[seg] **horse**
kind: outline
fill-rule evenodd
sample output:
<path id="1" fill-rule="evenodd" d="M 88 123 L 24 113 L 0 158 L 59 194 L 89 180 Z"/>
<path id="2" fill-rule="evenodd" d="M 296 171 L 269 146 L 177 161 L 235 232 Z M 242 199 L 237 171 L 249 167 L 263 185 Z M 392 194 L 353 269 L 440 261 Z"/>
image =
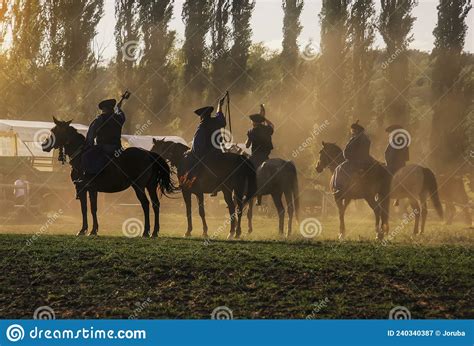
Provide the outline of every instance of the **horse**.
<path id="1" fill-rule="evenodd" d="M 456 207 L 462 208 L 464 223 L 470 228 L 472 224 L 472 218 L 470 210 L 469 199 L 462 176 L 458 176 L 438 175 L 439 181 L 439 193 L 441 201 L 445 203 L 446 224 L 448 225 L 452 224 L 454 218 L 456 213 Z"/>
<path id="2" fill-rule="evenodd" d="M 337 191 L 333 191 L 336 204 L 338 208 L 340 225 L 339 230 L 339 239 L 342 240 L 345 236 L 345 224 L 344 217 L 345 211 L 351 200 L 356 199 L 364 199 L 369 205 L 374 212 L 376 223 L 375 221 L 377 240 L 383 240 L 384 232 L 388 232 L 389 196 L 389 175 L 387 170 L 380 163 L 375 161 L 358 179 L 353 179 L 352 183 L 346 188 Z M 315 170 L 320 174 L 326 167 L 332 172 L 331 185 L 332 187 L 335 177 L 334 172 L 339 165 L 345 161 L 341 148 L 334 143 L 327 143 L 323 141 L 322 148 L 319 153 L 319 159 Z"/>
<path id="3" fill-rule="evenodd" d="M 440 218 L 443 219 L 443 210 L 439 196 L 436 177 L 433 172 L 428 168 L 414 164 L 409 164 L 397 170 L 391 179 L 390 193 L 390 197 L 398 200 L 404 198 L 408 199 L 411 206 L 415 213 L 415 223 L 413 233 L 415 235 L 424 233 L 426 220 L 428 215 L 427 200 L 430 197 L 435 208 Z M 419 229 L 420 215 L 421 213 L 421 232 Z"/>
<path id="4" fill-rule="evenodd" d="M 227 239 L 239 239 L 241 235 L 241 219 L 244 205 L 254 196 L 257 190 L 257 182 L 255 169 L 251 161 L 246 156 L 230 153 L 223 153 L 219 158 L 211 162 L 207 162 L 201 163 L 201 168 L 194 183 L 190 186 L 185 183 L 181 184 L 182 195 L 186 206 L 187 224 L 187 230 L 184 236 L 189 238 L 193 229 L 192 223 L 191 194 L 196 195 L 199 207 L 199 214 L 202 220 L 203 226 L 203 237 L 208 237 L 208 227 L 205 219 L 204 200 L 204 194 L 222 191 L 229 210 L 230 220 L 230 230 Z M 180 182 L 185 181 L 188 175 L 190 166 L 196 165 L 189 147 L 183 144 L 169 141 L 164 138 L 161 140 L 153 139 L 153 146 L 151 150 L 169 161 L 171 165 L 177 169 L 177 175 Z"/>
<path id="5" fill-rule="evenodd" d="M 279 216 L 279 235 L 283 237 L 284 231 L 284 223 L 285 209 L 282 202 L 282 196 L 284 193 L 287 206 L 288 216 L 288 230 L 287 237 L 291 236 L 293 214 L 295 213 L 298 220 L 299 212 L 299 198 L 297 171 L 293 162 L 277 158 L 266 160 L 257 170 L 257 196 L 271 195 Z M 253 204 L 254 198 L 249 203 L 249 207 L 247 215 L 248 221 L 248 233 L 251 234 L 253 230 L 252 222 L 253 214 Z"/>
<path id="6" fill-rule="evenodd" d="M 149 193 L 154 213 L 154 225 L 152 237 L 157 237 L 159 232 L 159 213 L 160 203 L 157 192 L 158 187 L 163 195 L 169 194 L 175 190 L 171 177 L 171 170 L 166 161 L 157 154 L 140 148 L 131 147 L 117 152 L 100 173 L 88 179 L 78 191 L 78 196 L 81 205 L 82 219 L 82 229 L 76 234 L 79 236 L 87 234 L 88 227 L 87 210 L 87 191 L 89 195 L 93 225 L 89 235 L 97 235 L 99 227 L 97 216 L 97 192 L 113 193 L 123 191 L 132 186 L 142 207 L 144 215 L 144 224 L 143 237 L 149 237 L 150 228 L 149 209 L 149 201 L 145 191 Z M 59 149 L 69 158 L 69 162 L 72 168 L 71 173 L 71 181 L 76 182 L 83 177 L 82 155 L 87 148 L 85 138 L 82 134 L 78 133 L 76 129 L 70 125 L 72 121 L 60 121 L 53 117 L 55 125 L 51 130 L 51 134 L 42 145 L 43 151 L 49 152 L 53 149 Z"/>

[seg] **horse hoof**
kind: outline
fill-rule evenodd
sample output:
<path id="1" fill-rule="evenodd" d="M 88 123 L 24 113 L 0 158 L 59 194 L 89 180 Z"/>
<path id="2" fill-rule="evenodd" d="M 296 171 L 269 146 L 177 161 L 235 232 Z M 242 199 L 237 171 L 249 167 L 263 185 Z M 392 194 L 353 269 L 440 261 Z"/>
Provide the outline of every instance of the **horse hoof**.
<path id="1" fill-rule="evenodd" d="M 340 233 L 338 237 L 338 240 L 341 241 L 345 240 L 345 235 L 341 233 Z"/>
<path id="2" fill-rule="evenodd" d="M 203 232 L 203 233 L 202 237 L 206 239 L 210 238 L 209 237 L 207 232 Z"/>
<path id="3" fill-rule="evenodd" d="M 229 233 L 228 237 L 227 235 L 227 240 L 233 240 L 234 238 L 234 234 L 233 233 Z"/>
<path id="4" fill-rule="evenodd" d="M 75 235 L 78 236 L 85 236 L 87 234 L 87 230 L 81 230 Z"/>
<path id="5" fill-rule="evenodd" d="M 153 233 L 151 236 L 151 238 L 158 238 L 158 233 Z"/>
<path id="6" fill-rule="evenodd" d="M 253 230 L 251 229 L 249 229 L 247 233 L 248 235 L 252 234 Z"/>
<path id="7" fill-rule="evenodd" d="M 149 232 L 144 232 L 146 233 L 143 233 L 142 237 L 145 238 L 149 238 L 150 236 Z"/>
<path id="8" fill-rule="evenodd" d="M 186 238 L 192 237 L 191 236 L 191 232 L 189 231 L 185 233 L 183 237 Z"/>

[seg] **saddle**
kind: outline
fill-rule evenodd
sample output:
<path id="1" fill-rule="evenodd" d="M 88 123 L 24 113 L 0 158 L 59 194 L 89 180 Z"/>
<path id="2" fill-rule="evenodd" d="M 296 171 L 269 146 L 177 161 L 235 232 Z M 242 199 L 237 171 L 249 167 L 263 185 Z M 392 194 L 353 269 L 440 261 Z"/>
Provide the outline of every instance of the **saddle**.
<path id="1" fill-rule="evenodd" d="M 350 187 L 355 185 L 362 181 L 367 173 L 377 162 L 375 159 L 371 158 L 371 160 L 366 162 L 351 162 L 346 160 L 342 163 L 335 169 L 331 184 L 334 192 L 345 191 Z"/>

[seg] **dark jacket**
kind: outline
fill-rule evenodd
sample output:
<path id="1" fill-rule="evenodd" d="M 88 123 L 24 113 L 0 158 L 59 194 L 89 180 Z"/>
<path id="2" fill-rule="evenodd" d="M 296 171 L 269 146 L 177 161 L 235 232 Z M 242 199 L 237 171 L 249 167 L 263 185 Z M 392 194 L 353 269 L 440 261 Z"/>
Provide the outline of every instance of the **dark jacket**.
<path id="1" fill-rule="evenodd" d="M 362 165 L 371 161 L 370 154 L 370 147 L 371 143 L 369 139 L 364 132 L 358 134 L 351 137 L 345 148 L 343 153 L 346 160 L 357 165 Z"/>
<path id="2" fill-rule="evenodd" d="M 263 153 L 268 155 L 273 148 L 272 140 L 272 136 L 274 131 L 272 127 L 268 125 L 260 124 L 253 128 L 248 131 L 247 136 L 251 145 L 252 155 L 259 153 Z"/>
<path id="3" fill-rule="evenodd" d="M 405 166 L 407 161 L 409 161 L 409 148 L 405 147 L 400 149 L 395 148 L 389 144 L 386 149 L 384 155 L 388 170 L 393 174 L 401 168 Z"/>
<path id="4" fill-rule="evenodd" d="M 215 117 L 207 117 L 201 118 L 201 121 L 195 133 L 193 140 L 192 151 L 199 157 L 203 157 L 209 153 L 216 153 L 221 152 L 217 146 L 219 137 L 221 138 L 216 131 L 220 130 L 226 126 L 226 120 L 224 115 L 222 112 L 218 112 Z M 215 143 L 213 144 L 213 138 Z"/>
<path id="5" fill-rule="evenodd" d="M 89 145 L 94 145 L 94 139 L 97 145 L 109 145 L 119 147 L 121 147 L 121 136 L 122 128 L 124 124 L 125 120 L 125 114 L 119 108 L 115 113 L 107 114 L 101 114 L 90 124 L 89 129 L 87 133 L 86 140 Z"/>

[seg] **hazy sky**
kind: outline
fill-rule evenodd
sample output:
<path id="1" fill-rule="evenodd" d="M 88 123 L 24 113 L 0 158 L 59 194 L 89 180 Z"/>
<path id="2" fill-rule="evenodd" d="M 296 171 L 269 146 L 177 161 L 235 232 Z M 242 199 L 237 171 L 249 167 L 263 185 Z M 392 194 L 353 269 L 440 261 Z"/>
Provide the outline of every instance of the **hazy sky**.
<path id="1" fill-rule="evenodd" d="M 254 42 L 263 42 L 272 49 L 281 49 L 283 11 L 281 7 L 282 0 L 257 0 L 251 22 Z M 416 18 L 413 31 L 414 38 L 410 48 L 431 51 L 434 39 L 432 33 L 437 20 L 437 12 L 436 7 L 439 0 L 419 0 L 419 4 L 415 8 L 413 13 Z M 321 0 L 305 0 L 301 18 L 301 23 L 303 27 L 299 42 L 301 46 L 305 46 L 311 38 L 315 44 L 319 42 L 319 27 L 318 17 L 321 7 Z M 115 54 L 115 45 L 113 35 L 115 22 L 114 13 L 114 0 L 105 0 L 105 15 L 99 25 L 99 33 L 96 43 L 105 48 L 104 57 L 109 58 Z M 179 40 L 183 40 L 184 26 L 181 17 L 181 13 L 184 0 L 175 0 L 174 15 L 171 25 L 171 29 L 176 30 Z M 474 53 L 474 10 L 471 10 L 467 21 L 469 26 L 465 49 Z M 377 36 L 376 46 L 383 47 L 383 41 Z M 380 1 L 376 0 L 378 11 Z"/>

